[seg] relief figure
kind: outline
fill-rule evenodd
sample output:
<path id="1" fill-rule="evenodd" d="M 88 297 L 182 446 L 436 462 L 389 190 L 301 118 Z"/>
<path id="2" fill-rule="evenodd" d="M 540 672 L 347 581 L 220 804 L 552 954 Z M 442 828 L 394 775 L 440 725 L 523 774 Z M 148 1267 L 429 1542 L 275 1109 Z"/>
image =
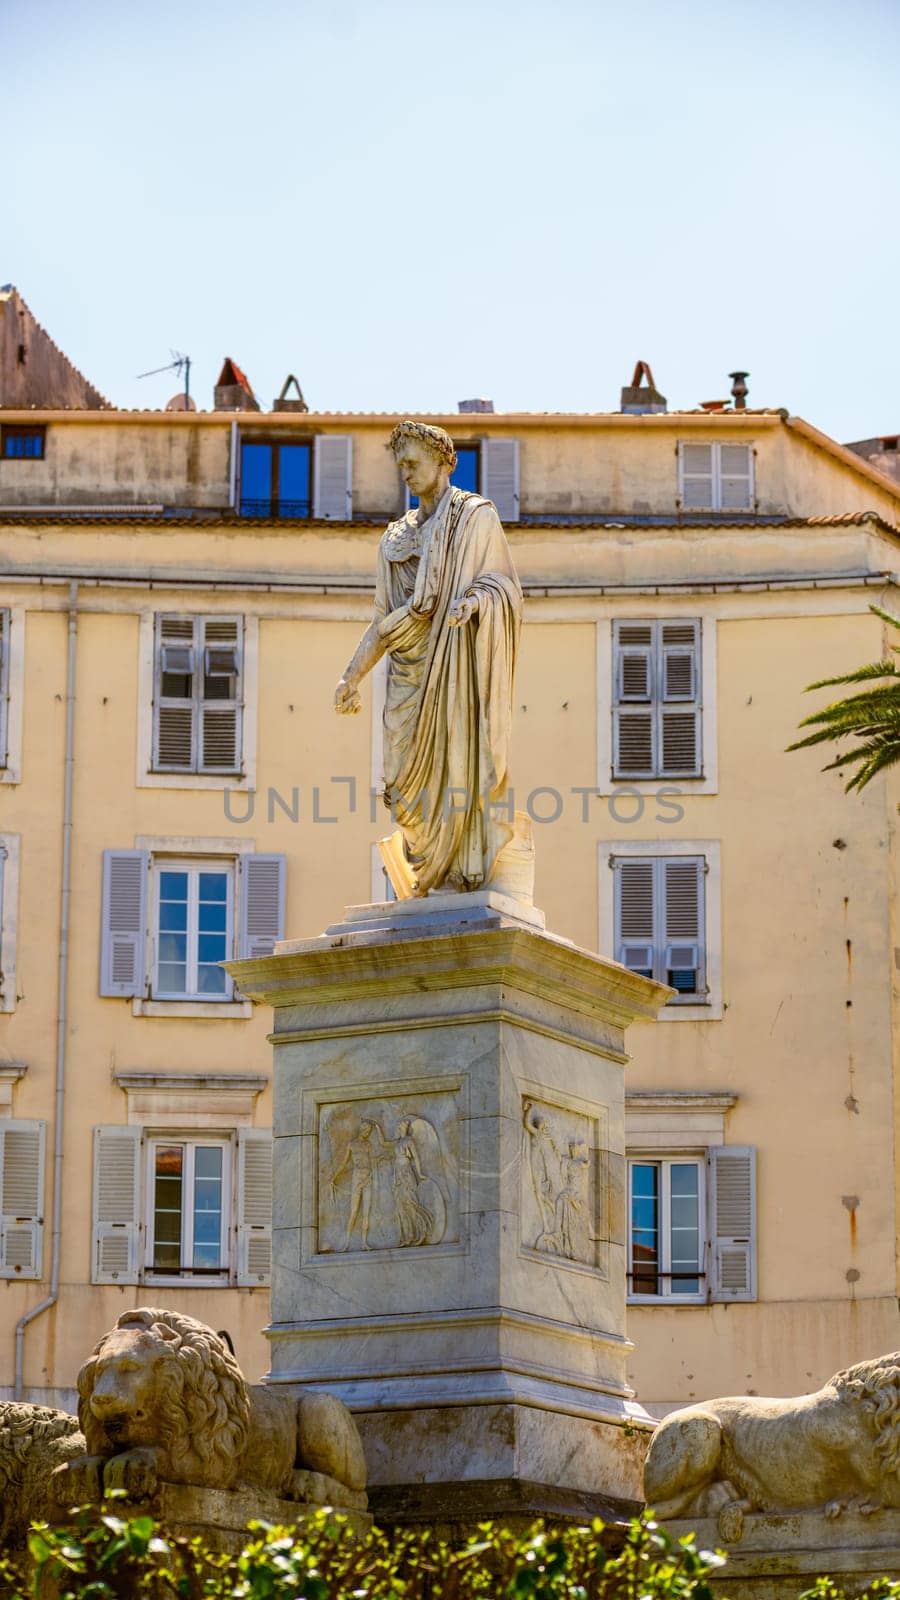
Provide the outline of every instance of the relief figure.
<path id="1" fill-rule="evenodd" d="M 374 1117 L 360 1119 L 358 1129 L 332 1171 L 329 1186 L 332 1203 L 337 1208 L 339 1184 L 349 1170 L 350 1182 L 342 1251 L 350 1250 L 356 1232 L 363 1250 L 403 1247 L 440 1243 L 445 1234 L 450 1203 L 439 1132 L 427 1118 L 406 1114 L 398 1119 L 394 1137 L 387 1136 L 381 1122 Z"/>
<path id="2" fill-rule="evenodd" d="M 569 1138 L 565 1145 L 552 1127 L 544 1110 L 540 1109 L 530 1100 L 524 1100 L 524 1151 L 541 1220 L 541 1228 L 531 1248 L 563 1256 L 570 1260 L 588 1260 L 591 1232 L 589 1225 L 589 1151 L 584 1139 Z"/>

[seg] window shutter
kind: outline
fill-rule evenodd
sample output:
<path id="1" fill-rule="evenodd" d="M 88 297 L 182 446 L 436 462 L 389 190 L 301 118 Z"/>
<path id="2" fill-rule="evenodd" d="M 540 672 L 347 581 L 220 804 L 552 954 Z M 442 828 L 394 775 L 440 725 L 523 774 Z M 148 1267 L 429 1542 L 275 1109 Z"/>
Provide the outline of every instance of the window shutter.
<path id="1" fill-rule="evenodd" d="M 269 1130 L 239 1129 L 238 1134 L 238 1174 L 236 1276 L 238 1285 L 250 1287 L 269 1283 L 271 1278 L 273 1181 L 272 1167 L 273 1139 Z"/>
<path id="2" fill-rule="evenodd" d="M 703 912 L 705 864 L 700 857 L 670 857 L 661 860 L 664 910 L 664 969 L 661 980 L 668 983 L 680 994 L 705 1002 L 706 992 L 703 971 Z"/>
<path id="3" fill-rule="evenodd" d="M 154 667 L 154 736 L 153 759 L 154 769 L 162 771 L 194 771 L 196 763 L 196 735 L 197 673 L 202 664 L 198 661 L 195 646 L 195 624 L 192 618 L 161 616 L 157 618 L 156 653 Z M 169 674 L 189 678 L 190 690 L 189 695 L 164 695 L 165 681 Z"/>
<path id="4" fill-rule="evenodd" d="M 146 923 L 146 886 L 150 853 L 142 850 L 106 850 L 103 854 L 102 916 L 100 994 L 108 996 L 134 996 L 143 994 L 145 985 Z"/>
<path id="5" fill-rule="evenodd" d="M 484 497 L 493 502 L 502 522 L 514 522 L 519 520 L 520 512 L 519 468 L 519 441 L 515 439 L 493 438 L 483 440 L 481 451 L 481 491 Z"/>
<path id="6" fill-rule="evenodd" d="M 654 626 L 651 622 L 616 622 L 613 631 L 614 671 L 613 747 L 613 774 L 617 777 L 650 777 L 655 773 L 654 720 L 652 705 L 654 690 L 653 654 Z M 642 702 L 646 709 L 638 709 Z"/>
<path id="7" fill-rule="evenodd" d="M 41 1275 L 43 1220 L 45 1125 L 42 1121 L 4 1120 L 0 1126 L 0 1278 L 40 1279 Z"/>
<path id="8" fill-rule="evenodd" d="M 200 737 L 199 770 L 206 772 L 238 772 L 241 766 L 240 742 L 242 683 L 241 619 L 208 618 L 202 623 L 203 641 L 202 654 L 198 664 L 200 684 Z"/>
<path id="9" fill-rule="evenodd" d="M 642 860 L 620 860 L 615 863 L 615 905 L 616 959 L 630 970 L 654 977 L 654 863 L 652 859 Z"/>
<path id="10" fill-rule="evenodd" d="M 708 1153 L 711 1270 L 710 1277 L 711 1298 L 716 1301 L 755 1301 L 757 1297 L 756 1278 L 756 1151 L 753 1147 L 725 1146 L 711 1148 Z"/>
<path id="11" fill-rule="evenodd" d="M 284 937 L 285 882 L 286 856 L 278 854 L 252 854 L 241 858 L 242 880 L 241 909 L 240 957 L 244 959 L 272 955 L 275 943 Z"/>
<path id="12" fill-rule="evenodd" d="M 236 420 L 232 420 L 230 430 L 229 481 L 229 507 L 234 508 L 239 507 L 240 495 L 240 456 L 241 446 L 239 426 Z"/>
<path id="13" fill-rule="evenodd" d="M 718 509 L 725 510 L 752 511 L 754 499 L 752 475 L 753 458 L 751 447 L 744 445 L 720 444 L 719 449 L 719 494 Z"/>
<path id="14" fill-rule="evenodd" d="M 113 1125 L 94 1129 L 92 1283 L 136 1284 L 139 1280 L 140 1262 L 139 1254 L 141 1206 L 141 1152 L 142 1131 L 136 1127 Z"/>
<path id="15" fill-rule="evenodd" d="M 352 514 L 352 437 L 324 434 L 317 437 L 314 444 L 314 517 L 349 521 Z"/>
<path id="16" fill-rule="evenodd" d="M 681 478 L 680 487 L 681 509 L 686 510 L 708 510 L 714 507 L 713 482 L 713 446 L 709 444 L 691 444 L 683 443 L 680 447 L 680 462 Z"/>

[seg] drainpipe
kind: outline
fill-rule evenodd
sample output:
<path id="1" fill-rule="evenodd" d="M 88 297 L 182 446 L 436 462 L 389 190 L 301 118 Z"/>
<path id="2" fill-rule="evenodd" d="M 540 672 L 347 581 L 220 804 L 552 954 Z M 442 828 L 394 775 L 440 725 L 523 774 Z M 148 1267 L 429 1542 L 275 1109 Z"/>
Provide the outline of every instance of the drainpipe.
<path id="1" fill-rule="evenodd" d="M 78 586 L 74 580 L 70 585 L 68 616 L 68 641 L 63 824 L 58 973 L 58 996 L 52 1220 L 50 1289 L 48 1295 L 19 1319 L 15 1331 L 15 1361 L 14 1396 L 18 1401 L 23 1395 L 25 1330 L 28 1325 L 57 1303 L 60 1277 L 66 1050 L 68 1019 L 68 971 L 74 753 L 74 726 Z"/>

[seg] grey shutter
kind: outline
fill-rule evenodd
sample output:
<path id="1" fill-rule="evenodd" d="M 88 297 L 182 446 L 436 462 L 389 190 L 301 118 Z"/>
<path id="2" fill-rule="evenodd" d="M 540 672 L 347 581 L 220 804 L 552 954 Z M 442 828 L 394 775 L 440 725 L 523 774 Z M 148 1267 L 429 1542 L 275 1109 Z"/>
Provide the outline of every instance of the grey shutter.
<path id="1" fill-rule="evenodd" d="M 751 447 L 744 445 L 720 444 L 719 449 L 719 492 L 717 509 L 723 510 L 752 511 L 754 506 L 752 471 L 753 460 Z"/>
<path id="2" fill-rule="evenodd" d="M 103 856 L 100 994 L 108 996 L 135 996 L 144 994 L 146 943 L 146 890 L 150 853 L 143 850 L 105 850 Z"/>
<path id="3" fill-rule="evenodd" d="M 273 1183 L 272 1163 L 273 1139 L 269 1130 L 239 1129 L 238 1134 L 237 1232 L 236 1277 L 238 1285 L 251 1287 L 270 1283 L 271 1275 Z"/>
<path id="4" fill-rule="evenodd" d="M 191 772 L 196 770 L 198 679 L 202 666 L 197 648 L 195 619 L 176 616 L 157 616 L 154 666 L 153 770 Z M 187 696 L 163 696 L 164 666 L 168 663 L 173 671 L 183 672 L 191 677 L 191 693 Z"/>
<path id="5" fill-rule="evenodd" d="M 502 522 L 514 522 L 519 520 L 520 512 L 519 468 L 519 441 L 515 439 L 492 438 L 483 440 L 481 448 L 481 491 L 484 497 L 493 502 Z"/>
<path id="6" fill-rule="evenodd" d="M 7 858 L 7 846 L 0 840 L 0 998 L 9 1001 L 14 998 L 15 980 L 13 972 L 7 970 L 6 952 L 4 946 L 2 935 L 4 916 L 5 866 Z"/>
<path id="7" fill-rule="evenodd" d="M 655 968 L 655 864 L 653 859 L 620 860 L 615 861 L 615 959 L 631 970 L 653 977 Z"/>
<path id="8" fill-rule="evenodd" d="M 352 438 L 348 436 L 322 434 L 314 440 L 313 513 L 315 517 L 350 521 L 352 514 Z"/>
<path id="9" fill-rule="evenodd" d="M 756 1150 L 748 1146 L 712 1147 L 708 1152 L 710 1235 L 710 1295 L 714 1301 L 755 1301 L 757 1297 L 756 1248 Z"/>
<path id="10" fill-rule="evenodd" d="M 242 620 L 237 618 L 206 618 L 201 625 L 202 642 L 197 663 L 200 724 L 198 771 L 236 773 L 241 768 Z M 206 699 L 207 685 L 216 682 L 229 686 L 230 692 L 227 697 Z"/>
<path id="11" fill-rule="evenodd" d="M 92 1279 L 94 1283 L 137 1284 L 140 1274 L 141 1162 L 142 1131 L 136 1127 L 114 1125 L 94 1128 Z"/>
<path id="12" fill-rule="evenodd" d="M 41 1121 L 4 1120 L 0 1124 L 0 1278 L 40 1279 L 41 1275 L 43 1222 L 45 1123 Z"/>
<path id="13" fill-rule="evenodd" d="M 286 857 L 279 854 L 251 854 L 241 858 L 242 875 L 240 917 L 240 942 L 239 953 L 241 958 L 263 957 L 272 953 L 275 943 L 284 937 L 285 882 Z"/>
<path id="14" fill-rule="evenodd" d="M 683 1000 L 704 1003 L 707 997 L 704 970 L 704 910 L 705 860 L 700 857 L 675 856 L 660 859 L 663 918 L 663 969 L 660 979 L 674 987 Z"/>
<path id="15" fill-rule="evenodd" d="M 613 631 L 613 670 L 614 692 L 613 715 L 613 776 L 618 777 L 651 777 L 655 774 L 654 715 L 652 704 L 654 693 L 654 625 L 650 622 L 616 622 Z"/>
<path id="16" fill-rule="evenodd" d="M 238 509 L 240 498 L 240 458 L 241 444 L 239 426 L 236 420 L 232 420 L 230 430 L 229 481 L 229 507 Z"/>
<path id="17" fill-rule="evenodd" d="M 659 709 L 659 773 L 663 776 L 698 776 L 701 771 L 700 638 L 700 624 L 694 621 L 665 623 L 660 624 L 659 653 L 660 702 Z"/>
<path id="18" fill-rule="evenodd" d="M 8 757 L 8 711 L 10 688 L 10 612 L 4 609 L 0 611 L 0 768 L 6 768 Z"/>
<path id="19" fill-rule="evenodd" d="M 682 444 L 680 448 L 680 497 L 682 510 L 708 510 L 714 508 L 713 477 L 713 444 Z"/>

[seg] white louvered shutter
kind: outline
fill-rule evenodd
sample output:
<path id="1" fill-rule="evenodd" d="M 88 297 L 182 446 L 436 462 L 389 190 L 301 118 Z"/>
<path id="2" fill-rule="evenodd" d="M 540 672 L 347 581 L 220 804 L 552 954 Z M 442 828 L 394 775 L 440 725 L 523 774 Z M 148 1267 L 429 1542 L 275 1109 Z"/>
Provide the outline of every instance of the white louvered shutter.
<path id="1" fill-rule="evenodd" d="M 654 624 L 650 622 L 616 622 L 613 631 L 614 671 L 613 735 L 613 776 L 618 777 L 651 777 L 655 774 L 654 659 Z"/>
<path id="2" fill-rule="evenodd" d="M 271 1278 L 273 1184 L 273 1138 L 269 1130 L 239 1129 L 238 1134 L 237 1240 L 236 1276 L 238 1285 L 250 1287 L 269 1283 Z"/>
<path id="3" fill-rule="evenodd" d="M 241 618 L 208 617 L 200 623 L 202 646 L 198 667 L 200 733 L 198 769 L 202 772 L 237 772 L 241 765 L 242 633 Z"/>
<path id="4" fill-rule="evenodd" d="M 659 669 L 660 689 L 659 722 L 659 773 L 663 776 L 698 776 L 701 772 L 700 635 L 700 624 L 696 621 L 659 623 Z"/>
<path id="5" fill-rule="evenodd" d="M 0 1124 L 0 1278 L 40 1279 L 41 1275 L 43 1223 L 45 1127 L 44 1121 L 4 1120 Z"/>
<path id="6" fill-rule="evenodd" d="M 8 756 L 8 717 L 9 695 L 10 615 L 8 610 L 0 609 L 0 768 L 6 768 Z"/>
<path id="7" fill-rule="evenodd" d="M 682 511 L 714 509 L 713 444 L 680 444 L 680 494 Z"/>
<path id="8" fill-rule="evenodd" d="M 146 891 L 150 853 L 142 850 L 106 850 L 103 854 L 103 873 L 100 994 L 108 996 L 135 996 L 144 994 L 146 957 Z"/>
<path id="9" fill-rule="evenodd" d="M 240 499 L 240 458 L 241 444 L 239 426 L 237 420 L 232 420 L 230 428 L 229 481 L 229 506 L 235 509 L 239 507 Z"/>
<path id="10" fill-rule="evenodd" d="M 197 675 L 203 664 L 198 661 L 197 619 L 180 616 L 157 616 L 154 668 L 153 766 L 158 771 L 196 771 L 197 749 Z"/>
<path id="11" fill-rule="evenodd" d="M 663 910 L 663 970 L 659 977 L 684 997 L 690 996 L 697 1002 L 706 1002 L 706 989 L 704 971 L 704 904 L 705 862 L 702 857 L 674 857 L 660 859 L 659 866 L 661 877 L 661 899 Z"/>
<path id="12" fill-rule="evenodd" d="M 724 444 L 719 445 L 718 473 L 719 489 L 717 509 L 722 510 L 752 511 L 754 507 L 753 468 L 753 458 L 751 446 Z"/>
<path id="13" fill-rule="evenodd" d="M 241 857 L 241 924 L 239 953 L 241 958 L 252 958 L 270 955 L 276 942 L 284 938 L 285 880 L 286 857 L 279 854 L 255 854 Z"/>
<path id="14" fill-rule="evenodd" d="M 711 1272 L 710 1293 L 714 1301 L 753 1301 L 757 1298 L 756 1275 L 756 1152 L 753 1147 L 724 1146 L 711 1148 L 708 1153 Z"/>
<path id="15" fill-rule="evenodd" d="M 615 907 L 616 959 L 630 970 L 652 978 L 654 974 L 655 882 L 655 864 L 652 859 L 632 860 L 619 859 L 615 863 Z"/>
<path id="16" fill-rule="evenodd" d="M 114 1125 L 94 1128 L 92 1283 L 137 1284 L 140 1272 L 141 1166 L 142 1131 L 135 1127 Z"/>
<path id="17" fill-rule="evenodd" d="M 313 515 L 319 519 L 350 520 L 352 513 L 352 436 L 322 434 L 316 437 L 314 445 L 313 494 Z"/>
<path id="18" fill-rule="evenodd" d="M 493 438 L 483 440 L 481 448 L 481 491 L 484 497 L 493 502 L 502 522 L 514 522 L 519 520 L 520 511 L 519 464 L 519 441 L 515 439 Z"/>

